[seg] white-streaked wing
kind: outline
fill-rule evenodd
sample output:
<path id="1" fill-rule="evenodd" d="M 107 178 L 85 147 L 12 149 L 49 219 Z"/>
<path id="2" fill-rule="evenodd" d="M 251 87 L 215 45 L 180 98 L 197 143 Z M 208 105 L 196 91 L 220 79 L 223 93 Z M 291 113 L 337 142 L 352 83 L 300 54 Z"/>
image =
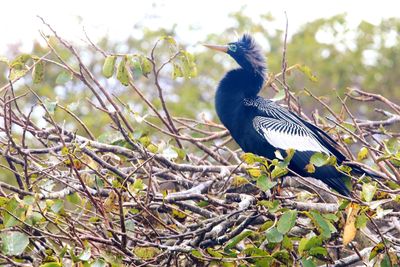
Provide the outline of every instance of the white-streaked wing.
<path id="1" fill-rule="evenodd" d="M 330 154 L 329 150 L 320 143 L 313 135 L 310 131 L 302 126 L 286 120 L 277 119 L 268 117 L 256 116 L 253 120 L 253 125 L 256 130 L 261 135 L 273 146 L 277 148 L 285 150 L 290 148 L 299 151 L 309 151 L 322 152 L 328 154 Z"/>

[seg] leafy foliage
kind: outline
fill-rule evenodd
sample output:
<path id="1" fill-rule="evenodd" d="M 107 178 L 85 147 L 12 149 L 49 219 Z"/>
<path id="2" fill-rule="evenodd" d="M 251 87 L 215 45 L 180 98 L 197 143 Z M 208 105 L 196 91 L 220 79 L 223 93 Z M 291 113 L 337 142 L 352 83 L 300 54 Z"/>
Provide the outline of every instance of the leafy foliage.
<path id="1" fill-rule="evenodd" d="M 273 18 L 267 14 L 259 24 L 254 24 L 241 12 L 231 15 L 237 23 L 237 31 L 244 31 L 249 24 L 257 37 L 264 36 L 269 42 L 269 77 L 263 92 L 319 126 L 339 143 L 344 153 L 357 160 L 354 164 L 365 164 L 384 178 L 375 182 L 370 176 L 352 177 L 354 200 L 340 200 L 316 182 L 306 183 L 300 177 L 281 178 L 290 173 L 289 165 L 294 153 L 292 149 L 275 152 L 275 160 L 237 151 L 226 130 L 217 121 L 212 107 L 213 89 L 226 67 L 233 67 L 213 60 L 213 56 L 200 50 L 193 53 L 174 39 L 174 30 L 143 30 L 143 39 L 127 39 L 125 49 L 105 38 L 94 46 L 76 48 L 50 28 L 53 35 L 45 36 L 46 48 L 37 44 L 31 54 L 17 54 L 0 58 L 1 82 L 1 167 L 4 171 L 0 201 L 1 225 L 1 263 L 23 262 L 45 266 L 81 265 L 86 266 L 120 266 L 124 264 L 190 264 L 228 266 L 273 266 L 292 265 L 313 266 L 351 260 L 360 254 L 368 262 L 389 266 L 398 262 L 398 230 L 400 145 L 397 138 L 400 109 L 395 102 L 399 98 L 397 64 L 399 40 L 388 36 L 400 26 L 398 19 L 382 21 L 378 26 L 362 22 L 354 32 L 352 43 L 344 37 L 348 31 L 345 17 L 341 15 L 312 22 L 302 27 L 287 45 L 287 61 L 293 65 L 287 67 L 284 80 L 281 72 L 283 32 L 265 30 Z M 314 172 L 316 167 L 336 164 L 336 157 L 315 153 L 307 166 L 307 172 Z M 227 43 L 226 35 L 210 35 L 205 39 L 217 43 Z M 352 174 L 352 167 L 336 166 L 345 173 Z M 312 120 L 300 112 L 315 113 Z M 368 230 L 369 236 L 365 236 L 359 229 Z M 321 38 L 324 32 L 332 41 Z"/>

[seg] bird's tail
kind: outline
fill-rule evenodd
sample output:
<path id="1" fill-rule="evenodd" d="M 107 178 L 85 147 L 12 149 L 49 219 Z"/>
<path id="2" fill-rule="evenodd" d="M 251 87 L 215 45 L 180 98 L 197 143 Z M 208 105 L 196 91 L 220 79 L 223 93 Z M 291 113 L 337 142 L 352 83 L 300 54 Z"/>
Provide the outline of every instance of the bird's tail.
<path id="1" fill-rule="evenodd" d="M 346 163 L 344 164 L 352 168 L 352 172 L 356 173 L 354 174 L 362 175 L 364 174 L 373 178 L 381 180 L 386 178 L 381 175 L 379 175 L 379 174 L 369 170 L 367 170 L 363 168 L 356 164 L 352 163 Z"/>

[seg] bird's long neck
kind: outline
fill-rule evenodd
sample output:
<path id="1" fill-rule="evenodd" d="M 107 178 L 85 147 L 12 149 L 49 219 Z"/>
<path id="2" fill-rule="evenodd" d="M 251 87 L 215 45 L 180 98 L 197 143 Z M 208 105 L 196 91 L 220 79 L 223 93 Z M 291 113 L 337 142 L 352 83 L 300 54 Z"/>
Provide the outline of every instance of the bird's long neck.
<path id="1" fill-rule="evenodd" d="M 228 129 L 235 126 L 241 124 L 233 121 L 234 115 L 238 112 L 240 112 L 243 105 L 243 100 L 246 98 L 252 98 L 257 96 L 262 87 L 264 80 L 263 75 L 256 72 L 244 70 L 246 69 L 241 68 L 229 71 L 221 81 L 218 87 L 215 100 L 217 113 L 221 121 Z"/>

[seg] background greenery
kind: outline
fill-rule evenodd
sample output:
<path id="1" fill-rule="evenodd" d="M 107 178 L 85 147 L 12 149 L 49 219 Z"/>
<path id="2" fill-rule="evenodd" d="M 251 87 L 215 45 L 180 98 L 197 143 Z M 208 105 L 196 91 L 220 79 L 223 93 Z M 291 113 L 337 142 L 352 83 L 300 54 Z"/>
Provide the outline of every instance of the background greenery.
<path id="1" fill-rule="evenodd" d="M 317 79 L 315 83 L 303 75 L 299 75 L 295 70 L 288 78 L 288 82 L 295 95 L 299 96 L 305 110 L 310 113 L 316 107 L 304 95 L 304 87 L 319 97 L 325 97 L 329 105 L 336 111 L 340 112 L 340 105 L 335 97 L 338 92 L 342 98 L 348 87 L 358 88 L 371 92 L 382 94 L 389 99 L 400 99 L 398 63 L 400 50 L 399 35 L 400 19 L 394 18 L 383 20 L 378 26 L 362 21 L 355 30 L 349 30 L 345 15 L 338 15 L 333 17 L 314 21 L 301 26 L 299 30 L 293 34 L 287 45 L 287 58 L 289 65 L 299 64 L 308 66 Z M 275 19 L 269 14 L 264 15 L 259 24 L 254 24 L 251 19 L 240 11 L 231 15 L 236 21 L 236 25 L 217 35 L 200 36 L 198 47 L 188 47 L 194 51 L 199 77 L 192 79 L 170 79 L 172 69 L 167 69 L 165 78 L 161 81 L 167 89 L 167 101 L 172 113 L 197 118 L 203 111 L 211 120 L 217 120 L 213 107 L 213 100 L 215 89 L 219 80 L 227 70 L 236 66 L 235 62 L 229 57 L 200 48 L 200 43 L 209 43 L 224 44 L 231 41 L 234 32 L 250 32 L 268 46 L 263 48 L 268 59 L 269 73 L 280 73 L 283 47 L 283 30 L 270 30 L 269 26 Z M 56 66 L 49 65 L 46 69 L 46 82 L 31 87 L 41 95 L 66 106 L 70 105 L 74 112 L 90 127 L 94 125 L 107 127 L 106 118 L 102 117 L 93 120 L 93 109 L 84 99 L 90 96 L 79 81 L 72 81 L 58 86 L 56 78 L 59 72 Z M 174 28 L 151 31 L 143 26 L 142 30 L 143 36 L 139 39 L 128 37 L 124 43 L 116 43 L 106 37 L 97 44 L 105 51 L 112 51 L 116 53 L 148 53 L 158 38 L 165 35 L 175 36 Z M 112 92 L 123 100 L 131 104 L 134 110 L 144 114 L 146 112 L 136 98 L 113 80 L 101 80 Z M 102 58 L 89 47 L 82 47 L 81 50 L 96 75 L 101 73 Z M 361 118 L 376 119 L 379 115 L 369 108 L 367 103 L 349 107 Z M 151 80 L 137 75 L 136 81 L 150 99 L 156 99 Z M 47 50 L 37 43 L 32 49 L 32 53 L 41 57 Z M 70 53 L 59 46 L 58 48 L 66 60 L 74 63 Z M 6 82 L 6 65 L 1 64 L 1 84 Z M 11 61 L 19 53 L 17 48 L 6 55 Z M 96 126 L 96 136 L 106 130 Z M 185 40 L 180 40 L 180 45 L 185 48 Z M 264 91 L 263 94 L 270 96 L 273 92 Z M 166 56 L 161 49 L 158 54 Z M 20 91 L 24 87 L 21 81 Z M 72 105 L 79 100 L 79 105 Z"/>

